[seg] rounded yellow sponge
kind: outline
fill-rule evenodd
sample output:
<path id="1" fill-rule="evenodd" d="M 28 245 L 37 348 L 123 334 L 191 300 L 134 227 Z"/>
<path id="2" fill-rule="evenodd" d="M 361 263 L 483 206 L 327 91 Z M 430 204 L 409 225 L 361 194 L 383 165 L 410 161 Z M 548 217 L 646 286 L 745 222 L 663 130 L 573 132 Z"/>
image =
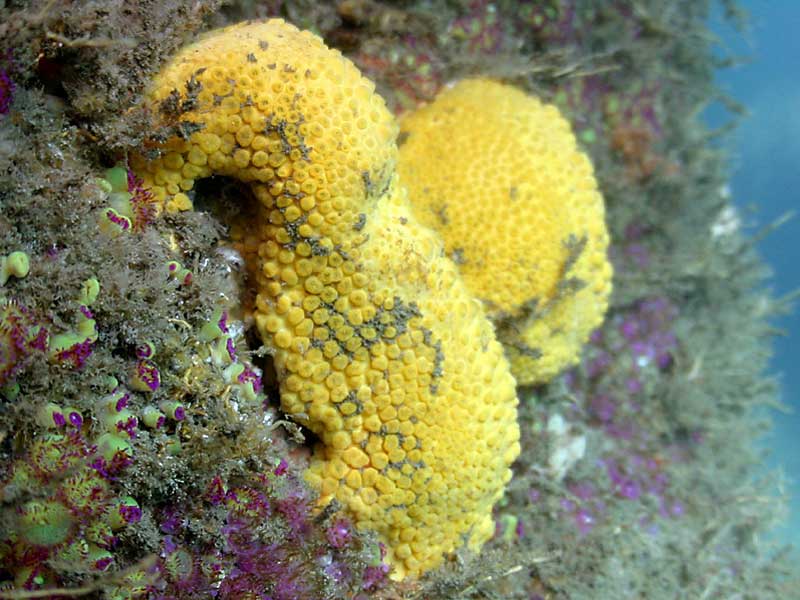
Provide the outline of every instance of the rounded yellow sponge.
<path id="1" fill-rule="evenodd" d="M 240 242 L 257 282 L 256 325 L 265 344 L 271 349 L 279 380 L 282 409 L 320 438 L 306 476 L 325 502 L 335 498 L 349 511 L 359 528 L 376 530 L 386 546 L 395 578 L 417 575 L 439 564 L 443 555 L 466 542 L 476 550 L 493 534 L 492 505 L 501 497 L 519 449 L 515 387 L 506 359 L 480 303 L 472 297 L 434 232 L 418 223 L 395 173 L 397 126 L 373 86 L 353 65 L 314 36 L 278 20 L 233 26 L 210 34 L 178 54 L 155 80 L 149 103 L 164 125 L 179 133 L 153 148 L 162 155 L 132 159 L 138 174 L 146 178 L 167 210 L 187 209 L 194 180 L 211 174 L 226 175 L 248 183 L 256 200 L 256 217 L 242 229 Z"/>
<path id="2" fill-rule="evenodd" d="M 580 151 L 568 123 L 554 106 L 547 105 L 513 87 L 483 79 L 465 80 L 442 92 L 433 102 L 402 119 L 398 170 L 409 191 L 416 217 L 442 235 L 448 255 L 457 263 L 470 290 L 483 301 L 496 325 L 519 384 L 543 383 L 578 360 L 579 351 L 593 329 L 602 322 L 611 289 L 612 270 L 606 255 L 608 236 L 604 219 L 604 206 L 589 159 Z"/>

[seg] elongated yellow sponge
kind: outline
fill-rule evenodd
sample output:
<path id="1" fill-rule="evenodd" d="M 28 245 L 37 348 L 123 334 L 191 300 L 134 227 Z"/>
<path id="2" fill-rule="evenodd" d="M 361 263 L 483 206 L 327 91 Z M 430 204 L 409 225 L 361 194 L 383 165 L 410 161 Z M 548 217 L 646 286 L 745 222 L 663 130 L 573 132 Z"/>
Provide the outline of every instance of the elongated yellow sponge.
<path id="1" fill-rule="evenodd" d="M 180 52 L 155 79 L 148 101 L 163 130 L 175 133 L 153 147 L 153 156 L 135 156 L 131 163 L 166 211 L 191 208 L 190 192 L 197 178 L 220 174 L 248 183 L 258 203 L 257 216 L 240 241 L 257 277 L 256 324 L 265 344 L 273 351 L 284 411 L 320 436 L 306 479 L 319 490 L 323 503 L 335 498 L 350 512 L 359 527 L 376 530 L 387 547 L 394 577 L 415 576 L 439 564 L 443 555 L 467 542 L 476 551 L 493 534 L 492 505 L 501 497 L 519 449 L 514 382 L 501 347 L 479 301 L 470 294 L 436 234 L 413 218 L 405 190 L 395 173 L 397 125 L 373 87 L 351 63 L 314 36 L 279 20 L 233 26 L 210 34 Z"/>

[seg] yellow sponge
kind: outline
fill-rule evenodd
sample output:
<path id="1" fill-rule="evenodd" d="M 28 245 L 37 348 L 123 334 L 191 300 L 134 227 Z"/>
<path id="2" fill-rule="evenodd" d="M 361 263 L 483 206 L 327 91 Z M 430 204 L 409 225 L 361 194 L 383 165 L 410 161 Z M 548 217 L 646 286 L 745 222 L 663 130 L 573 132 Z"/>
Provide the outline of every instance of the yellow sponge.
<path id="1" fill-rule="evenodd" d="M 514 379 L 480 303 L 470 294 L 434 232 L 416 222 L 395 172 L 397 125 L 373 87 L 352 64 L 313 35 L 279 20 L 233 26 L 210 34 L 178 54 L 154 81 L 149 104 L 164 126 L 179 134 L 154 147 L 163 154 L 154 158 L 138 156 L 131 160 L 167 211 L 191 207 L 188 192 L 197 178 L 221 174 L 248 183 L 257 203 L 256 216 L 244 230 L 243 246 L 258 290 L 255 321 L 261 337 L 273 353 L 284 411 L 320 436 L 306 479 L 319 490 L 322 503 L 335 498 L 349 511 L 359 528 L 375 529 L 386 546 L 394 577 L 415 576 L 439 564 L 444 554 L 467 542 L 476 551 L 493 533 L 491 506 L 501 497 L 519 448 Z"/>
<path id="2" fill-rule="evenodd" d="M 398 170 L 409 191 L 415 215 L 424 224 L 436 229 L 443 236 L 447 253 L 457 264 L 470 290 L 483 301 L 496 325 L 519 384 L 542 383 L 578 360 L 579 352 L 592 330 L 602 322 L 611 289 L 612 268 L 606 257 L 608 237 L 604 219 L 604 207 L 589 159 L 580 151 L 569 125 L 554 106 L 547 105 L 513 87 L 483 79 L 465 80 L 442 92 L 433 103 L 405 116 L 401 123 L 401 140 Z"/>

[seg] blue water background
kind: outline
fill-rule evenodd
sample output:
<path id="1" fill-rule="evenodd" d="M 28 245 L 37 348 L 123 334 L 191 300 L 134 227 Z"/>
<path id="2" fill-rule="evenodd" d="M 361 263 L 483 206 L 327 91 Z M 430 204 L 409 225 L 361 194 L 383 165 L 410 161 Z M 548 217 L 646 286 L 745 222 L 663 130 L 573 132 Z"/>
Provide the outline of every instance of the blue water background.
<path id="1" fill-rule="evenodd" d="M 776 296 L 780 297 L 800 287 L 800 123 L 800 2 L 796 0 L 750 0 L 740 3 L 750 14 L 751 25 L 742 35 L 723 22 L 719 13 L 712 18 L 711 28 L 720 38 L 719 54 L 731 54 L 749 58 L 749 63 L 719 72 L 716 79 L 719 87 L 745 105 L 750 114 L 734 134 L 722 143 L 731 151 L 732 196 L 746 224 L 760 226 L 773 222 L 788 211 L 798 210 L 798 215 L 763 240 L 758 248 L 775 273 L 772 284 Z M 763 445 L 769 449 L 766 467 L 781 468 L 788 479 L 785 491 L 791 496 L 789 522 L 776 531 L 776 539 L 800 546 L 800 371 L 797 359 L 800 352 L 800 315 L 796 309 L 793 314 L 773 320 L 776 326 L 786 331 L 787 336 L 775 339 L 772 371 L 781 375 L 781 401 L 793 410 L 792 414 L 772 412 L 775 428 Z M 731 116 L 718 104 L 705 112 L 708 123 L 717 127 Z"/>

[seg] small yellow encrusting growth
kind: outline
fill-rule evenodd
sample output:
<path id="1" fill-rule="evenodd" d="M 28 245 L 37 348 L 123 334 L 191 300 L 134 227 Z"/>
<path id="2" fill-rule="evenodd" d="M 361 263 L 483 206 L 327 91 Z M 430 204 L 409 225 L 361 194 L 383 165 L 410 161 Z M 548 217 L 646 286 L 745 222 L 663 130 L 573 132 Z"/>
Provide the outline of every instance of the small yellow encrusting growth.
<path id="1" fill-rule="evenodd" d="M 398 171 L 408 189 L 416 218 L 441 233 L 448 253 L 458 264 L 469 289 L 484 302 L 495 324 L 519 384 L 543 383 L 578 360 L 580 350 L 593 329 L 602 322 L 611 289 L 612 268 L 606 256 L 608 237 L 604 219 L 604 206 L 589 159 L 578 147 L 570 126 L 557 109 L 515 88 L 489 80 L 464 80 L 441 93 L 433 102 L 402 119 Z"/>
<path id="2" fill-rule="evenodd" d="M 133 158 L 135 168 L 167 210 L 187 209 L 194 180 L 211 174 L 226 175 L 248 183 L 257 202 L 257 218 L 237 229 L 240 244 L 256 278 L 255 322 L 265 344 L 273 351 L 283 410 L 320 437 L 306 479 L 319 490 L 322 503 L 335 498 L 349 511 L 359 528 L 376 530 L 387 547 L 395 578 L 416 576 L 440 563 L 444 554 L 466 542 L 476 551 L 493 534 L 492 505 L 501 497 L 519 449 L 514 380 L 481 304 L 471 296 L 435 234 L 412 217 L 405 190 L 395 174 L 397 126 L 373 86 L 350 62 L 313 35 L 278 20 L 233 26 L 210 34 L 178 54 L 156 78 L 150 97 L 152 107 L 165 123 L 187 132 L 186 139 L 171 137 L 160 148 L 160 158 Z"/>
<path id="3" fill-rule="evenodd" d="M 11 276 L 22 278 L 26 277 L 29 271 L 30 265 L 28 255 L 22 251 L 15 251 L 6 256 L 0 256 L 0 285 L 5 285 Z"/>

